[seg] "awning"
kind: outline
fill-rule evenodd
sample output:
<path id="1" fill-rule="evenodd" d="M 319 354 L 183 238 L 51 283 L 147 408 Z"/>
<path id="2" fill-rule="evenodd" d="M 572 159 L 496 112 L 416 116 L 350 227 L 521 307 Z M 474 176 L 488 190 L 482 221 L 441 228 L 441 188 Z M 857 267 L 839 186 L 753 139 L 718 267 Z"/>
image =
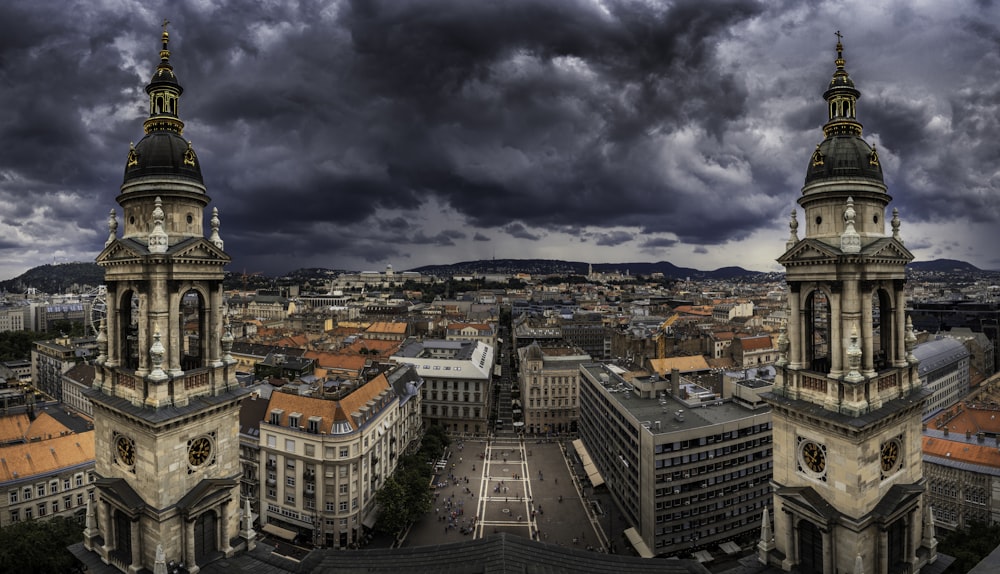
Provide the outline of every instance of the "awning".
<path id="1" fill-rule="evenodd" d="M 730 555 L 738 554 L 741 550 L 740 546 L 730 540 L 719 545 L 720 549 L 727 554 Z"/>
<path id="2" fill-rule="evenodd" d="M 378 507 L 376 506 L 366 515 L 362 521 L 362 525 L 366 528 L 370 529 L 373 528 L 377 520 L 378 514 Z"/>
<path id="3" fill-rule="evenodd" d="M 262 531 L 288 541 L 293 541 L 297 534 L 290 530 L 281 527 L 274 524 L 269 523 L 262 526 Z"/>
<path id="4" fill-rule="evenodd" d="M 595 488 L 604 484 L 605 482 L 603 478 L 592 461 L 590 456 L 583 444 L 581 439 L 575 439 L 572 443 L 579 456 L 590 481 Z"/>
<path id="5" fill-rule="evenodd" d="M 697 559 L 699 563 L 709 562 L 714 559 L 709 551 L 705 550 L 700 550 L 691 554 Z"/>
<path id="6" fill-rule="evenodd" d="M 624 533 L 632 545 L 642 558 L 652 558 L 655 556 L 644 542 L 637 531 L 633 526 L 624 531 Z"/>

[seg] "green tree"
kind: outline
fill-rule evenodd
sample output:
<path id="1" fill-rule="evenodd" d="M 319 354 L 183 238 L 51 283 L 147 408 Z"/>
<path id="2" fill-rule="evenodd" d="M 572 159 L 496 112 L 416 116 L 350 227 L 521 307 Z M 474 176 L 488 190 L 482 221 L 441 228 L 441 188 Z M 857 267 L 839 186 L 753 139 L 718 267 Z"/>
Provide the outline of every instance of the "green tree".
<path id="1" fill-rule="evenodd" d="M 0 572 L 36 573 L 41 574 L 73 571 L 77 564 L 76 558 L 67 550 L 67 546 L 82 541 L 83 527 L 75 519 L 59 516 L 44 520 L 31 520 L 14 523 L 0 530 Z"/>
<path id="2" fill-rule="evenodd" d="M 395 535 L 409 524 L 410 518 L 407 508 L 407 497 L 404 487 L 393 476 L 388 478 L 382 487 L 376 494 L 376 501 L 380 509 L 375 529 L 380 532 Z"/>
<path id="3" fill-rule="evenodd" d="M 938 551 L 954 557 L 955 561 L 945 570 L 945 574 L 962 574 L 967 572 L 1000 544 L 1000 525 L 989 526 L 981 522 L 971 522 L 966 530 L 956 530 L 945 535 L 939 542 Z M 938 530 L 937 533 L 940 538 L 944 531 Z"/>

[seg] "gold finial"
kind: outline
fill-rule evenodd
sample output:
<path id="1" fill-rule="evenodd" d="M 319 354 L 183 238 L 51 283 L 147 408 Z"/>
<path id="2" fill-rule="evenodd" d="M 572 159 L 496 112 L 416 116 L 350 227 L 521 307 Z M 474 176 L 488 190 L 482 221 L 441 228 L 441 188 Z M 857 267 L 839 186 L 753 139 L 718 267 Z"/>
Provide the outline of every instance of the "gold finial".
<path id="1" fill-rule="evenodd" d="M 169 58 L 168 41 L 169 43 L 169 34 L 167 31 L 167 27 L 170 22 L 165 18 L 162 23 L 162 28 L 163 30 L 161 35 L 162 47 L 160 54 L 161 60 L 168 60 Z"/>
<path id="2" fill-rule="evenodd" d="M 845 63 L 842 52 L 843 52 L 842 38 L 843 36 L 838 29 L 835 33 L 836 37 L 838 38 L 836 46 L 837 56 L 835 63 L 838 69 L 842 69 Z"/>

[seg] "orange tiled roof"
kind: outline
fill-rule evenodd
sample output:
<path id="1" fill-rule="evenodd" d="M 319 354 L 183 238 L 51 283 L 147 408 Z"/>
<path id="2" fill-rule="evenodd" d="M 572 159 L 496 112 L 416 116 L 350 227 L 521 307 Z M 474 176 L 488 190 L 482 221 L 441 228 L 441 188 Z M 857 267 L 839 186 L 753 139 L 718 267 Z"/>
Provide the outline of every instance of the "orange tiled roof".
<path id="1" fill-rule="evenodd" d="M 404 322 L 374 322 L 369 328 L 364 331 L 367 333 L 385 333 L 405 335 L 408 324 Z"/>
<path id="2" fill-rule="evenodd" d="M 669 376 L 672 369 L 677 368 L 680 373 L 684 373 L 709 370 L 709 367 L 704 356 L 700 355 L 675 357 L 649 360 L 651 366 L 660 376 Z"/>
<path id="3" fill-rule="evenodd" d="M 459 323 L 458 322 L 449 324 L 447 328 L 450 330 L 462 330 L 468 328 L 472 328 L 478 331 L 491 331 L 491 327 L 489 325 L 482 323 Z"/>
<path id="4" fill-rule="evenodd" d="M 373 339 L 358 340 L 340 351 L 346 354 L 362 354 L 361 349 L 366 349 L 369 351 L 378 351 L 378 356 L 389 356 L 396 352 L 402 345 L 402 341 L 383 340 Z"/>
<path id="5" fill-rule="evenodd" d="M 350 423 L 352 429 L 357 430 L 357 425 L 351 415 L 385 390 L 389 388 L 389 384 L 384 375 L 380 375 L 358 388 L 339 401 L 279 392 L 272 393 L 265 420 L 270 421 L 270 414 L 275 408 L 283 411 L 279 420 L 279 426 L 288 426 L 288 418 L 291 413 L 300 413 L 302 417 L 299 424 L 307 427 L 309 417 L 317 416 L 322 418 L 320 425 L 320 432 L 331 432 L 334 421 L 346 421 Z"/>
<path id="6" fill-rule="evenodd" d="M 94 430 L 78 434 L 70 434 L 49 439 L 0 447 L 0 482 L 47 474 L 65 468 L 93 461 L 95 456 L 94 439 Z"/>
<path id="7" fill-rule="evenodd" d="M 739 338 L 743 350 L 759 350 L 772 348 L 772 344 L 770 336 L 763 336 L 749 337 Z"/>
<path id="8" fill-rule="evenodd" d="M 361 355 L 315 351 L 307 351 L 303 356 L 315 360 L 317 366 L 322 368 L 355 371 L 360 371 L 364 366 L 367 359 Z"/>
<path id="9" fill-rule="evenodd" d="M 23 440 L 31 423 L 27 414 L 22 413 L 0 417 L 0 443 L 12 442 L 13 441 Z"/>
<path id="10" fill-rule="evenodd" d="M 1000 468 L 1000 451 L 994 446 L 987 446 L 986 443 L 980 444 L 972 444 L 959 440 L 954 441 L 924 436 L 922 441 L 923 454 L 952 460 L 997 468 Z"/>
<path id="11" fill-rule="evenodd" d="M 42 412 L 31 423 L 25 435 L 25 439 L 30 440 L 38 438 L 45 439 L 52 438 L 71 431 L 71 430 L 46 412 Z"/>

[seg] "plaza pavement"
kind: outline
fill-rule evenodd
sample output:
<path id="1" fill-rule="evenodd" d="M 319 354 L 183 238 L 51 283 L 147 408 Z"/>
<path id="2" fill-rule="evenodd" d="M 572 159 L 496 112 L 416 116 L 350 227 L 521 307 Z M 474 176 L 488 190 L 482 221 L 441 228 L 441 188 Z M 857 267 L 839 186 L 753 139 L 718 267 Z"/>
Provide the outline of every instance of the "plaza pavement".
<path id="1" fill-rule="evenodd" d="M 559 441 L 538 442 L 534 439 L 497 438 L 490 440 L 453 441 L 445 469 L 438 474 L 439 486 L 434 488 L 435 499 L 429 512 L 412 526 L 400 546 L 434 545 L 459 541 L 467 537 L 480 538 L 502 532 L 563 546 L 603 551 L 606 543 L 598 522 L 600 518 L 593 516 L 571 473 L 571 466 Z"/>

